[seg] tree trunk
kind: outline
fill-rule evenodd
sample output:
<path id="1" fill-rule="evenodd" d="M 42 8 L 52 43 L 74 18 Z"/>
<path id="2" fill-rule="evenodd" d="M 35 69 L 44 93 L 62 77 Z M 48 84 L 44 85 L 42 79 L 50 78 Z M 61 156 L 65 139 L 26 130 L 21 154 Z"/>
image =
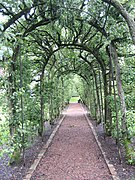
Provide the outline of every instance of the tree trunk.
<path id="1" fill-rule="evenodd" d="M 104 72 L 102 71 L 103 78 L 104 82 L 104 119 L 103 126 L 106 132 L 107 135 L 108 133 L 109 126 L 108 121 L 108 108 L 107 105 L 108 107 L 107 100 L 108 94 L 108 90 L 107 86 L 108 88 L 107 82 L 106 71 Z"/>
<path id="2" fill-rule="evenodd" d="M 41 137 L 42 137 L 43 133 L 43 129 L 44 117 L 44 84 L 43 86 L 44 82 L 44 70 L 40 77 L 40 119 L 39 128 L 38 132 Z"/>
<path id="3" fill-rule="evenodd" d="M 108 80 L 109 82 L 107 84 L 108 91 L 107 104 L 107 119 L 108 123 L 107 121 L 108 126 L 107 133 L 108 136 L 111 136 L 112 126 L 112 116 L 111 105 L 109 100 L 108 97 L 111 97 L 112 93 L 112 84 L 111 86 L 112 81 L 111 68 L 111 64 L 109 61 L 109 69 Z"/>
<path id="4" fill-rule="evenodd" d="M 20 47 L 21 46 L 17 45 L 14 50 L 13 57 L 12 55 L 11 63 L 9 69 L 9 73 L 8 82 L 9 80 L 8 94 L 10 105 L 11 114 L 9 122 L 9 125 L 10 135 L 13 136 L 15 131 L 15 126 L 17 125 L 16 118 L 16 97 L 15 95 L 17 87 L 16 82 L 16 78 L 15 74 L 16 70 L 16 63 L 20 49 Z"/>
<path id="5" fill-rule="evenodd" d="M 103 115 L 104 117 L 103 108 L 103 101 L 102 88 L 102 83 L 100 69 L 100 65 L 99 67 L 99 80 L 100 86 L 100 90 L 101 104 L 101 109 L 102 121 L 103 123 Z"/>
<path id="6" fill-rule="evenodd" d="M 21 146 L 22 153 L 22 157 L 24 167 L 25 165 L 25 141 L 24 126 L 24 106 L 23 95 L 21 92 L 21 98 L 20 96 L 21 100 L 20 98 L 21 102 L 20 106 L 21 108 L 21 119 L 22 133 L 22 143 L 21 141 L 22 145 L 21 143 L 22 147 Z M 20 88 L 22 92 L 23 84 L 23 64 L 21 56 L 20 59 Z"/>
<path id="7" fill-rule="evenodd" d="M 93 70 L 93 66 L 92 69 L 95 83 L 96 90 L 97 102 L 97 113 L 96 111 L 97 117 L 97 122 L 98 124 L 101 123 L 101 110 L 100 101 L 99 92 L 97 80 L 97 76 L 94 69 Z"/>
<path id="8" fill-rule="evenodd" d="M 110 63 L 110 67 L 112 78 L 113 85 L 114 97 L 115 112 L 116 114 L 116 130 L 117 134 L 116 139 L 116 143 L 118 146 L 119 160 L 120 164 L 121 163 L 122 157 L 121 156 L 120 141 L 120 130 L 119 126 L 118 111 L 117 101 L 116 92 L 115 83 L 114 76 L 115 78 L 114 71 L 114 67 L 112 59 L 113 61 L 113 59 L 111 55 L 111 53 L 110 48 L 107 48 L 107 50 L 109 58 Z"/>
<path id="9" fill-rule="evenodd" d="M 112 64 L 110 58 L 110 54 L 108 48 L 106 48 L 106 51 L 109 57 L 109 68 L 108 81 L 109 81 L 107 85 L 108 85 L 108 96 L 111 97 L 112 93 Z M 108 134 L 109 135 L 111 136 L 112 124 L 112 114 L 110 101 L 108 99 L 106 100 L 110 102 L 108 102 L 107 111 L 107 117 L 109 118 L 107 118 L 109 122 L 108 121 L 109 125 Z"/>
<path id="10" fill-rule="evenodd" d="M 95 119 L 96 117 L 97 108 L 96 101 L 95 88 L 94 79 L 92 77 L 92 86 L 93 98 L 92 97 L 93 101 L 91 102 L 93 102 L 92 106 L 93 110 L 92 112 L 94 113 L 92 113 L 94 116 Z"/>
<path id="11" fill-rule="evenodd" d="M 111 55 L 113 58 L 114 63 L 116 70 L 116 80 L 117 84 L 118 94 L 120 98 L 121 105 L 122 119 L 122 128 L 123 138 L 126 138 L 127 136 L 127 129 L 126 114 L 126 108 L 125 99 L 124 92 L 122 86 L 121 76 L 120 71 L 120 66 L 118 61 L 118 57 L 115 45 L 116 44 L 112 43 L 110 45 L 110 49 Z"/>
<path id="12" fill-rule="evenodd" d="M 20 45 L 18 45 L 14 48 L 13 52 L 14 50 L 13 56 L 12 56 L 9 68 L 9 77 L 8 79 L 9 83 L 8 92 L 10 108 L 11 113 L 9 121 L 9 126 L 10 134 L 12 138 L 11 145 L 12 146 L 14 147 L 14 151 L 12 153 L 10 157 L 9 163 L 11 164 L 20 160 L 20 155 L 21 150 L 19 146 L 17 146 L 18 142 L 18 138 L 17 140 L 16 137 L 21 137 L 21 133 L 18 130 L 20 123 L 18 116 L 17 109 L 18 108 L 17 106 L 18 100 L 17 102 L 16 94 L 18 91 L 17 80 L 18 80 L 16 76 L 17 66 L 17 62 L 20 51 Z"/>
<path id="13" fill-rule="evenodd" d="M 44 63 L 42 67 L 42 69 L 40 77 L 40 117 L 39 128 L 38 132 L 41 137 L 43 136 L 43 131 L 44 117 L 44 74 L 45 68 L 48 63 L 49 59 L 49 56 Z"/>

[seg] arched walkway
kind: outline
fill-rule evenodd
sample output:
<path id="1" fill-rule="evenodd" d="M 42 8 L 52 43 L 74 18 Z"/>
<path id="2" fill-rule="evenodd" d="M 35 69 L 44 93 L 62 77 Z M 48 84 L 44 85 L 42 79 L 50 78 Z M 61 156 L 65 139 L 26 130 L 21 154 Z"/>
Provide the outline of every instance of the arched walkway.
<path id="1" fill-rule="evenodd" d="M 134 5 L 132 1 L 108 0 L 64 0 L 51 0 L 47 1 L 41 0 L 36 0 L 10 1 L 4 0 L 0 4 L 0 16 L 6 19 L 0 24 L 1 36 L 0 65 L 5 71 L 5 77 L 2 77 L 2 82 L 5 93 L 4 95 L 7 99 L 6 105 L 9 118 L 7 118 L 6 123 L 7 128 L 4 132 L 9 132 L 8 136 L 12 139 L 10 146 L 12 150 L 10 164 L 21 158 L 25 166 L 25 154 L 26 150 L 29 145 L 29 138 L 39 136 L 43 139 L 44 129 L 44 122 L 47 120 L 51 125 L 60 114 L 62 110 L 73 95 L 72 80 L 76 74 L 80 79 L 78 85 L 75 85 L 76 90 L 84 103 L 90 110 L 91 116 L 95 119 L 97 124 L 103 125 L 104 133 L 108 136 L 113 136 L 117 143 L 118 147 L 119 157 L 121 157 L 121 145 L 124 146 L 126 158 L 130 164 L 135 164 L 133 140 L 134 136 L 134 123 L 132 120 L 134 116 L 134 86 L 133 82 L 134 70 L 134 54 L 135 34 Z M 75 116 L 70 105 L 65 119 L 56 136 L 50 148 L 55 147 L 55 141 L 57 145 L 57 136 L 61 133 L 63 137 L 59 138 L 64 142 L 61 146 L 65 146 L 66 141 L 65 132 L 63 136 L 63 128 L 70 129 L 69 135 L 73 144 L 73 148 L 79 150 L 76 141 L 72 137 L 76 133 L 78 134 L 77 138 L 84 136 L 79 140 L 81 149 L 85 143 L 88 152 L 85 152 L 85 148 L 80 150 L 82 156 L 92 151 L 92 157 L 99 157 L 98 153 L 94 155 L 98 150 L 94 152 L 91 148 L 96 143 L 88 132 L 88 126 L 85 127 L 86 122 L 82 111 L 77 117 L 78 107 Z M 70 164 L 73 170 L 73 176 L 77 176 L 77 171 L 82 172 L 78 174 L 88 174 L 76 169 L 76 166 Z M 61 174 L 69 177 L 68 171 L 62 169 Z M 65 122 L 68 123 L 76 121 L 80 126 L 74 124 L 65 126 Z M 57 171 L 54 167 L 55 161 L 51 168 Z M 90 160 L 88 167 L 90 173 L 89 166 L 93 160 Z M 99 173 L 95 178 L 102 177 Z M 84 158 L 87 165 L 87 157 Z M 51 171 L 46 170 L 45 174 Z M 107 172 L 105 172 L 106 177 L 108 178 Z M 83 133 L 83 128 L 87 131 Z M 88 133 L 87 139 L 85 133 Z M 63 153 L 70 147 L 66 148 Z M 98 163 L 99 159 L 95 159 Z M 58 166 L 60 162 L 56 162 Z M 71 156 L 66 153 L 65 155 Z"/>

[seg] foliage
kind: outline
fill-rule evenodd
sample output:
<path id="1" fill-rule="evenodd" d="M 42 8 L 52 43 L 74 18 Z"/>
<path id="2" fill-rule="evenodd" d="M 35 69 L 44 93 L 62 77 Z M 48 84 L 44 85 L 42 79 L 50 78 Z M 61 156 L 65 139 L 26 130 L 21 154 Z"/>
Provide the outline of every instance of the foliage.
<path id="1" fill-rule="evenodd" d="M 18 160 L 21 152 L 31 144 L 35 136 L 39 135 L 43 137 L 43 127 L 44 121 L 49 120 L 51 124 L 60 114 L 62 110 L 67 104 L 74 95 L 79 96 L 85 104 L 89 107 L 91 116 L 96 119 L 97 123 L 102 123 L 107 134 L 112 135 L 118 140 L 125 138 L 122 133 L 127 127 L 130 140 L 134 135 L 135 86 L 134 71 L 135 66 L 134 55 L 134 47 L 132 41 L 134 36 L 132 29 L 135 26 L 127 24 L 132 21 L 132 15 L 134 15 L 134 10 L 133 1 L 116 1 L 117 5 L 112 3 L 114 2 L 101 0 L 95 1 L 70 0 L 57 2 L 56 0 L 48 1 L 38 0 L 40 1 L 27 0 L 14 2 L 13 0 L 3 1 L 0 5 L 0 14 L 4 19 L 0 24 L 1 31 L 0 60 L 0 69 L 4 70 L 4 75 L 0 75 L 1 90 L 6 92 L 2 97 L 1 106 L 5 107 L 6 119 L 1 122 L 0 134 L 3 134 L 2 139 L 2 147 L 9 140 L 8 146 L 11 146 L 11 161 Z M 127 110 L 127 119 L 124 121 L 122 102 L 126 102 Z M 113 43 L 116 48 L 115 56 L 110 48 Z M 123 8 L 118 8 L 119 2 L 122 3 Z M 121 89 L 117 86 L 121 83 L 121 79 L 123 83 Z M 121 98 L 122 90 L 124 90 L 125 96 Z M 118 63 L 116 64 L 114 59 L 118 56 Z M 126 18 L 124 14 L 123 7 L 126 12 Z M 120 66 L 120 73 L 116 72 Z"/>

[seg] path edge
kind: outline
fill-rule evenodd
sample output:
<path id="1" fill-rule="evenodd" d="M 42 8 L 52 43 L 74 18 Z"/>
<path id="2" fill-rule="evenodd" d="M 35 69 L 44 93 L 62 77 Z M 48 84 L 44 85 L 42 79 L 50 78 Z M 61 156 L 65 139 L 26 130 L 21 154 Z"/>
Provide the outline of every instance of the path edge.
<path id="1" fill-rule="evenodd" d="M 37 157 L 34 161 L 32 165 L 30 167 L 26 174 L 26 176 L 22 179 L 25 180 L 30 180 L 33 174 L 41 160 L 44 154 L 45 154 L 49 147 L 55 135 L 62 123 L 65 118 L 66 115 L 64 113 L 63 116 L 60 120 L 58 124 L 51 134 L 49 138 L 39 153 Z"/>
<path id="2" fill-rule="evenodd" d="M 85 112 L 83 105 L 82 107 L 82 103 L 81 106 L 84 112 L 84 115 L 86 119 L 88 124 L 91 129 L 97 143 L 103 156 L 109 170 L 112 176 L 113 180 L 120 180 L 120 178 L 119 178 L 115 168 L 113 164 L 110 163 L 105 153 L 102 148 L 101 144 L 98 139 L 98 136 L 94 128 L 94 127 L 90 121 L 89 117 L 87 116 L 88 112 L 87 109 Z"/>

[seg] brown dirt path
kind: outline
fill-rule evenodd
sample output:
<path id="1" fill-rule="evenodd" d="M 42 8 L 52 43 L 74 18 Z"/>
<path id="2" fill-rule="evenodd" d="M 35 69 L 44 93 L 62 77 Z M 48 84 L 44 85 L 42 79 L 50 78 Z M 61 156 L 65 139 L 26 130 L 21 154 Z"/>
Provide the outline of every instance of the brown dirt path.
<path id="1" fill-rule="evenodd" d="M 80 105 L 78 104 L 70 104 L 70 105 L 66 113 L 66 116 L 54 138 L 50 146 L 47 151 L 44 155 L 39 164 L 31 179 L 32 180 L 111 180 L 112 178 L 109 171 L 104 159 L 98 146 L 96 142 L 93 134 L 86 120 Z"/>

